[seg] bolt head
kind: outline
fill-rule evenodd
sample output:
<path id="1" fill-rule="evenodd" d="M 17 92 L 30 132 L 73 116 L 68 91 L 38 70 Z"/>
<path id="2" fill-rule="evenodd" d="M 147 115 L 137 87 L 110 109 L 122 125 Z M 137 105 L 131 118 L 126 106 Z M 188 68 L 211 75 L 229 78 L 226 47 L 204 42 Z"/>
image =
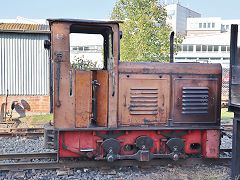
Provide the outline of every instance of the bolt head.
<path id="1" fill-rule="evenodd" d="M 114 160 L 114 159 L 113 155 L 108 155 L 107 158 L 108 163 L 109 162 L 113 162 Z"/>
<path id="2" fill-rule="evenodd" d="M 174 154 L 173 156 L 173 160 L 176 161 L 179 159 L 179 155 L 178 154 Z"/>

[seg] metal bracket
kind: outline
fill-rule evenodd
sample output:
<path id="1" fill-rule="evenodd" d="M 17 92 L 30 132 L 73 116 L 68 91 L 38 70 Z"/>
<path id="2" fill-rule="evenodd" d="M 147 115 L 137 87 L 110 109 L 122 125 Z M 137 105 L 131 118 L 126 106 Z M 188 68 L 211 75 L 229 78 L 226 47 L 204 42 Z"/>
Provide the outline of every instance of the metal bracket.
<path id="1" fill-rule="evenodd" d="M 55 61 L 57 64 L 56 72 L 57 82 L 57 94 L 58 92 L 57 97 L 57 107 L 60 107 L 61 106 L 60 97 L 60 87 L 61 71 L 61 67 L 62 57 L 62 53 L 55 53 L 56 57 L 57 56 L 55 60 Z"/>
<path id="2" fill-rule="evenodd" d="M 115 94 L 115 73 L 113 71 L 112 74 L 113 78 L 112 76 L 113 80 L 112 84 L 113 82 L 113 89 L 112 96 L 116 95 Z"/>

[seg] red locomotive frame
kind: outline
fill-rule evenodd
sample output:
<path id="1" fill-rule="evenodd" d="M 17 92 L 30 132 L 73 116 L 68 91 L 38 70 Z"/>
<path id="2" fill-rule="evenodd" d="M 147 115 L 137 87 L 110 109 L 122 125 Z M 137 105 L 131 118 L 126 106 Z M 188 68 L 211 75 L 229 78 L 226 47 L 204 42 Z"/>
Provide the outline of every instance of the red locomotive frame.
<path id="1" fill-rule="evenodd" d="M 197 154 L 207 158 L 218 158 L 220 141 L 220 120 L 221 84 L 222 72 L 220 64 L 180 63 L 152 63 L 120 62 L 119 52 L 120 34 L 118 21 L 95 21 L 60 19 L 50 19 L 53 62 L 54 66 L 54 128 L 46 129 L 45 140 L 47 145 L 53 144 L 58 151 L 60 157 L 84 157 L 97 160 L 104 159 L 111 161 L 122 159 L 135 159 L 141 161 L 148 161 L 154 158 L 171 158 L 175 160 Z M 101 34 L 104 38 L 104 66 L 103 70 L 77 71 L 70 66 L 70 50 L 69 33 L 80 33 Z"/>

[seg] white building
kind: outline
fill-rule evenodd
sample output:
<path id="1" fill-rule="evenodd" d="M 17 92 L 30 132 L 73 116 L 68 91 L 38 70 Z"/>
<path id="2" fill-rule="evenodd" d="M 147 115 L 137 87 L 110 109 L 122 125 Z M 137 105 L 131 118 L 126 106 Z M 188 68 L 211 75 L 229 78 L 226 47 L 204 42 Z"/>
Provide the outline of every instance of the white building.
<path id="1" fill-rule="evenodd" d="M 181 44 L 181 49 L 175 57 L 175 62 L 196 62 L 217 63 L 221 63 L 223 67 L 229 67 L 230 53 L 230 34 L 231 24 L 240 24 L 240 20 L 223 20 L 219 17 L 211 17 L 207 18 L 187 18 L 187 35 L 183 41 L 182 46 Z"/>
<path id="2" fill-rule="evenodd" d="M 206 34 L 191 36 L 187 36 L 184 40 L 181 46 L 181 50 L 178 53 L 174 58 L 176 63 L 177 62 L 195 62 L 216 63 L 221 63 L 222 65 L 223 66 L 228 67 L 229 65 L 230 53 L 230 34 L 231 33 L 228 32 L 224 33 L 210 34 Z"/>
<path id="3" fill-rule="evenodd" d="M 188 18 L 187 21 L 187 36 L 197 35 L 208 34 L 215 34 L 227 32 L 231 32 L 230 31 L 231 24 L 240 24 L 240 20 L 222 20 L 221 17 L 206 17 L 204 18 Z"/>
<path id="4" fill-rule="evenodd" d="M 176 4 L 174 4 L 166 5 L 165 9 L 167 10 L 167 23 L 172 27 L 174 32 L 177 32 L 185 35 L 186 34 L 187 26 L 187 18 L 190 18 L 201 17 L 201 14 L 183 6 L 182 6 L 178 3 Z"/>

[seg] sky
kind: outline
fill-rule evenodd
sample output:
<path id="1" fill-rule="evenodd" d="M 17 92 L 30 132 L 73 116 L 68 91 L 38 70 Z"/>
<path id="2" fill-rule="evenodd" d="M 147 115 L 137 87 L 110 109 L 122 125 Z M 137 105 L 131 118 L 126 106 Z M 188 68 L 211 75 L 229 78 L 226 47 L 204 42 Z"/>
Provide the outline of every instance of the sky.
<path id="1" fill-rule="evenodd" d="M 14 19 L 18 16 L 31 19 L 36 19 L 59 18 L 68 18 L 91 19 L 109 19 L 114 5 L 117 0 L 0 0 L 0 8 L 1 6 L 0 15 L 0 19 Z M 179 0 L 181 5 L 185 6 L 202 14 L 202 17 L 222 17 L 222 19 L 240 19 L 240 0 Z M 173 0 L 168 0 L 169 4 Z M 165 1 L 161 0 L 159 1 Z"/>

